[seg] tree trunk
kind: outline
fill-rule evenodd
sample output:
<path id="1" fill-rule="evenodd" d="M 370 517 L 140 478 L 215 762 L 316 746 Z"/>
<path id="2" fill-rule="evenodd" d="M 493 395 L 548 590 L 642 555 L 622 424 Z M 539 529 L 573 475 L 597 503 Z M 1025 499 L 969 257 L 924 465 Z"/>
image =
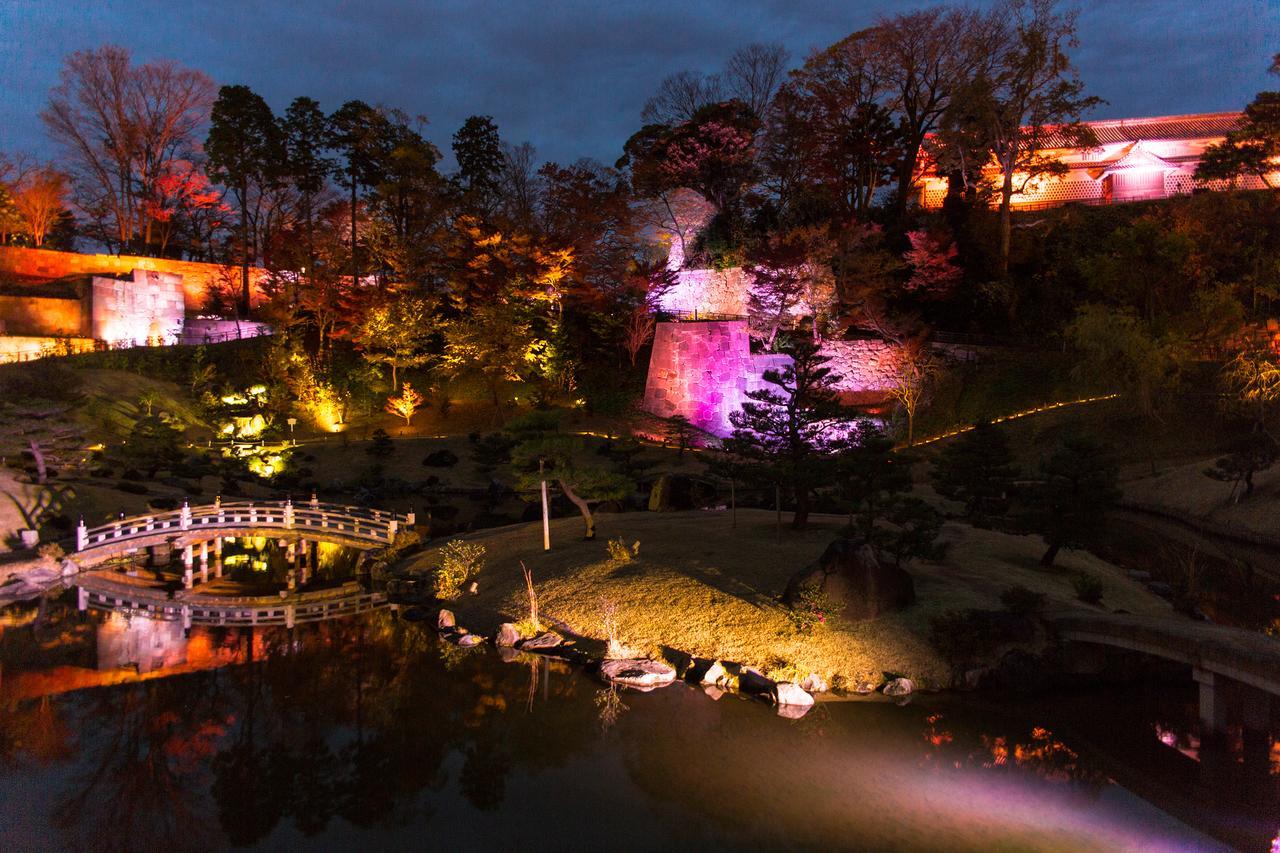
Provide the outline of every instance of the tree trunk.
<path id="1" fill-rule="evenodd" d="M 810 513 L 810 497 L 807 489 L 797 488 L 795 492 L 795 508 L 793 513 L 792 530 L 802 530 L 806 527 L 808 516 Z"/>
<path id="2" fill-rule="evenodd" d="M 1040 561 L 1040 565 L 1047 567 L 1052 566 L 1056 557 L 1061 547 L 1060 543 L 1055 542 L 1050 544 Z"/>
<path id="3" fill-rule="evenodd" d="M 248 186 L 243 184 L 240 190 L 241 206 L 241 240 L 242 312 L 246 317 L 250 309 L 249 254 L 248 217 L 246 211 Z"/>
<path id="4" fill-rule="evenodd" d="M 1000 215 L 999 219 L 1000 235 L 1000 252 L 998 270 L 1001 279 L 1007 277 L 1011 242 L 1011 199 L 1013 192 L 1012 172 L 1006 169 L 1001 191 Z"/>
<path id="5" fill-rule="evenodd" d="M 585 526 L 584 539 L 591 540 L 595 539 L 594 517 L 588 502 L 584 500 L 573 491 L 564 480 L 558 479 L 557 482 L 564 494 L 579 510 L 583 517 Z"/>

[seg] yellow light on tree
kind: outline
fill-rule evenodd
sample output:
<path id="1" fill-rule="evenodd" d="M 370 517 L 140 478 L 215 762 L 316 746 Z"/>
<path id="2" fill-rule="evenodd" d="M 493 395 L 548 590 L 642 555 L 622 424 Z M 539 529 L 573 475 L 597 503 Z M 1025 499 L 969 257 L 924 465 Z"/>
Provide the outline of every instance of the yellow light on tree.
<path id="1" fill-rule="evenodd" d="M 425 398 L 413 388 L 410 382 L 406 381 L 402 383 L 401 392 L 388 398 L 384 409 L 389 413 L 404 418 L 407 426 L 411 426 L 413 416 L 423 404 Z"/>

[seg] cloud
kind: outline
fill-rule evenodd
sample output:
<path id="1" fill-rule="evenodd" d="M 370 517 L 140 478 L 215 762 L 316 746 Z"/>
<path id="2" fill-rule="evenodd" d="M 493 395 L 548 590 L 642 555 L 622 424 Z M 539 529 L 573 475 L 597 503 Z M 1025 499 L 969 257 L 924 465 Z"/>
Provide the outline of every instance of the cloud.
<path id="1" fill-rule="evenodd" d="M 317 98 L 327 110 L 355 97 L 428 117 L 428 135 L 447 153 L 452 132 L 471 114 L 492 114 L 508 142 L 532 141 L 543 158 L 570 161 L 585 155 L 611 163 L 638 122 L 643 103 L 664 76 L 685 68 L 714 72 L 737 47 L 753 41 L 782 41 L 797 59 L 873 22 L 876 16 L 930 4 L 906 2 L 858 4 L 796 0 L 703 0 L 699 2 L 601 2 L 526 0 L 421 3 L 414 0 L 319 0 L 264 4 L 253 0 L 223 0 L 216 4 L 186 0 L 107 0 L 92 6 L 68 0 L 6 0 L 0 16 L 0 150 L 49 151 L 38 117 L 66 52 L 112 42 L 129 46 L 140 61 L 164 56 L 204 70 L 220 82 L 248 83 L 280 111 L 298 94 Z M 1081 12 L 1077 63 L 1089 90 L 1109 100 L 1097 117 L 1238 109 L 1269 82 L 1264 72 L 1269 58 L 1280 46 L 1280 20 L 1274 0 L 1221 0 L 1210 5 L 1163 0 L 1130 0 L 1124 3 L 1091 3 Z"/>

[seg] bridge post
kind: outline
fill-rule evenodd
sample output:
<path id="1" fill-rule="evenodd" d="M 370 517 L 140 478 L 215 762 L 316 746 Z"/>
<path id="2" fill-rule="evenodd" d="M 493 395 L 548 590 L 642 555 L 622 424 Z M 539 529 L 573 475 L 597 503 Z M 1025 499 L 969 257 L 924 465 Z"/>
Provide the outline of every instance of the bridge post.
<path id="1" fill-rule="evenodd" d="M 405 524 L 407 528 L 412 528 L 416 526 L 416 512 L 412 509 L 407 512 Z"/>
<path id="2" fill-rule="evenodd" d="M 394 517 L 388 521 L 388 534 L 389 542 L 394 543 L 398 529 L 398 522 Z"/>
<path id="3" fill-rule="evenodd" d="M 194 587 L 193 571 L 191 566 L 189 564 L 185 566 L 183 574 L 183 585 L 185 590 L 190 590 Z"/>
<path id="4" fill-rule="evenodd" d="M 225 513 L 222 507 L 220 495 L 216 496 L 214 505 L 219 525 L 225 524 Z M 220 554 L 220 549 L 218 553 Z"/>
<path id="5" fill-rule="evenodd" d="M 285 609 L 285 622 L 286 628 L 293 629 L 295 622 L 295 609 L 294 605 L 288 605 Z"/>
<path id="6" fill-rule="evenodd" d="M 1216 737 L 1225 733 L 1227 724 L 1226 715 L 1226 680 L 1212 672 L 1194 666 L 1192 673 L 1193 678 L 1199 685 L 1199 715 L 1204 737 Z"/>
<path id="7" fill-rule="evenodd" d="M 287 498 L 284 510 L 284 522 L 286 529 L 293 529 L 295 524 L 294 515 L 294 509 L 291 498 Z"/>
<path id="8" fill-rule="evenodd" d="M 191 528 L 192 516 L 188 499 L 184 498 L 183 504 L 180 515 L 180 526 L 182 530 L 187 530 Z"/>
<path id="9" fill-rule="evenodd" d="M 249 509 L 249 520 L 251 525 L 256 525 L 257 521 L 257 508 L 255 504 L 251 503 Z"/>
<path id="10" fill-rule="evenodd" d="M 222 578 L 223 566 L 222 554 L 223 548 L 223 541 L 221 536 L 214 539 L 214 550 L 215 554 L 214 563 L 214 574 L 215 578 Z"/>
<path id="11" fill-rule="evenodd" d="M 78 610 L 82 612 L 86 610 L 88 605 L 89 594 L 87 589 L 81 586 L 82 587 L 77 587 L 77 604 Z"/>
<path id="12" fill-rule="evenodd" d="M 189 631 L 192 625 L 192 617 L 191 608 L 187 605 L 184 604 L 181 609 L 182 625 L 184 631 Z"/>
<path id="13" fill-rule="evenodd" d="M 78 524 L 76 532 L 76 551 L 83 551 L 88 543 L 87 529 L 83 517 L 81 517 Z"/>

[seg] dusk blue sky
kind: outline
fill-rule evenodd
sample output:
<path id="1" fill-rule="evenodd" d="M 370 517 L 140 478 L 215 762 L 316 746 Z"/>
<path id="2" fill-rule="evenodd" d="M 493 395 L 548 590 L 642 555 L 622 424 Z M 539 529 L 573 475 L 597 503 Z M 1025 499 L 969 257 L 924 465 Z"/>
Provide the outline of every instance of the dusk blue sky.
<path id="1" fill-rule="evenodd" d="M 798 63 L 808 53 L 872 23 L 878 15 L 936 4 L 903 2 L 805 2 L 801 0 L 714 0 L 678 3 L 601 0 L 594 2 L 394 2 L 390 0 L 206 0 L 202 2 L 134 0 L 0 0 L 0 150 L 52 154 L 38 117 L 67 52 L 113 42 L 127 46 L 138 61 L 167 57 L 203 70 L 220 83 L 247 83 L 280 111 L 296 94 L 316 97 L 327 111 L 354 97 L 428 117 L 427 135 L 447 154 L 451 133 L 471 114 L 492 114 L 507 142 L 532 141 L 542 159 L 567 161 L 588 155 L 612 164 L 626 138 L 638 128 L 642 105 L 663 76 L 686 68 L 714 72 L 737 47 L 753 41 L 782 41 Z M 1280 50 L 1280 0 L 1113 0 L 1080 4 L 1078 66 L 1090 92 L 1109 101 L 1090 117 L 1106 118 L 1239 109 L 1263 88 L 1280 88 L 1280 80 L 1265 73 L 1271 56 Z"/>

